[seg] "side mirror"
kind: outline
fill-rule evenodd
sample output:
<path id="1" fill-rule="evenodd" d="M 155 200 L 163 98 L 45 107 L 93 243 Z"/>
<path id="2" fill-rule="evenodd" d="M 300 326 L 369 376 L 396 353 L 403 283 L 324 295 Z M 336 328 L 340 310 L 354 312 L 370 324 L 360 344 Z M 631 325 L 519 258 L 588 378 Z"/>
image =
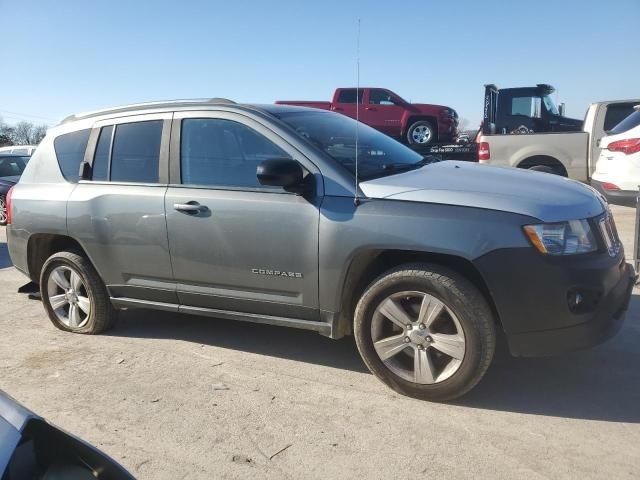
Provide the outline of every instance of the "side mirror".
<path id="1" fill-rule="evenodd" d="M 563 117 L 565 116 L 565 103 L 560 103 L 558 107 L 559 115 Z"/>
<path id="2" fill-rule="evenodd" d="M 260 184 L 267 186 L 278 186 L 286 189 L 298 186 L 302 184 L 304 174 L 302 166 L 295 160 L 283 158 L 265 160 L 258 165 L 256 174 Z"/>

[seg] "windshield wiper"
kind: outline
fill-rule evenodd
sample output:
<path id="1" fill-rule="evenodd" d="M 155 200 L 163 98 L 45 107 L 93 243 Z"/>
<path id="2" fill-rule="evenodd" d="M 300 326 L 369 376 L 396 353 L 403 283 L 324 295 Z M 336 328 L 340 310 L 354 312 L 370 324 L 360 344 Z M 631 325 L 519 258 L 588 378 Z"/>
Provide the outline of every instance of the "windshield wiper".
<path id="1" fill-rule="evenodd" d="M 393 163 L 383 164 L 382 168 L 386 171 L 391 171 L 395 172 L 412 170 L 421 167 L 430 163 L 434 160 L 429 157 L 424 156 L 422 160 L 414 163 Z"/>

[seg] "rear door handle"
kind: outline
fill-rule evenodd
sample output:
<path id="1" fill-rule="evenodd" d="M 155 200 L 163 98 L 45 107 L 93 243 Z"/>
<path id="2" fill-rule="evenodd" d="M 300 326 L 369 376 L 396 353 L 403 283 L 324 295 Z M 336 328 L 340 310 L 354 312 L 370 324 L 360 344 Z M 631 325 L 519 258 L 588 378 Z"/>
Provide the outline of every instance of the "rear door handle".
<path id="1" fill-rule="evenodd" d="M 373 107 L 365 107 L 365 110 L 374 111 L 375 111 L 377 110 Z"/>
<path id="2" fill-rule="evenodd" d="M 208 210 L 208 207 L 201 205 L 198 202 L 192 201 L 184 204 L 178 203 L 174 203 L 173 208 L 177 211 L 182 212 L 190 214 L 194 214 L 204 212 Z"/>

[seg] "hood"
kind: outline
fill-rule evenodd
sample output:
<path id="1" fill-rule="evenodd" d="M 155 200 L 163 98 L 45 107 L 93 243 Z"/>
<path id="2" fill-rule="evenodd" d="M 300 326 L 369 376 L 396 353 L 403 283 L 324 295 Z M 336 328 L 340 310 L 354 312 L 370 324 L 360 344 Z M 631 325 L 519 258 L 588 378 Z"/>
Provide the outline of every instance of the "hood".
<path id="1" fill-rule="evenodd" d="M 417 109 L 422 112 L 437 113 L 445 109 L 450 109 L 450 107 L 445 106 L 441 105 L 429 104 L 420 104 L 412 103 L 414 104 L 410 104 Z"/>
<path id="2" fill-rule="evenodd" d="M 0 185 L 8 186 L 10 187 L 18 183 L 20 176 L 7 176 L 5 177 L 0 177 Z"/>
<path id="3" fill-rule="evenodd" d="M 545 173 L 506 167 L 495 167 L 466 162 L 446 161 L 428 165 L 419 169 L 360 183 L 360 188 L 367 197 L 472 207 L 509 212 L 534 217 L 544 222 L 554 222 L 593 217 L 603 212 L 603 204 L 597 193 L 591 188 L 579 182 L 562 177 Z"/>

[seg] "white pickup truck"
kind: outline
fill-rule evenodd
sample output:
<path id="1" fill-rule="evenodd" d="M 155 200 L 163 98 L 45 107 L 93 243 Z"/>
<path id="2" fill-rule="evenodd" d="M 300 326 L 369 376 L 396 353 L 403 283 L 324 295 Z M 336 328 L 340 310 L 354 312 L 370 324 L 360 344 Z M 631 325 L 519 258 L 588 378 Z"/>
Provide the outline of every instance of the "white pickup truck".
<path id="1" fill-rule="evenodd" d="M 620 121 L 633 112 L 633 107 L 640 103 L 640 99 L 600 102 L 591 104 L 587 111 L 584 121 L 564 117 L 562 110 L 557 108 L 549 95 L 555 90 L 550 85 L 540 84 L 535 87 L 499 89 L 493 85 L 485 85 L 484 119 L 482 129 L 477 140 L 479 144 L 478 157 L 480 163 L 531 169 L 561 175 L 585 182 L 589 182 L 599 155 L 601 138 Z"/>

